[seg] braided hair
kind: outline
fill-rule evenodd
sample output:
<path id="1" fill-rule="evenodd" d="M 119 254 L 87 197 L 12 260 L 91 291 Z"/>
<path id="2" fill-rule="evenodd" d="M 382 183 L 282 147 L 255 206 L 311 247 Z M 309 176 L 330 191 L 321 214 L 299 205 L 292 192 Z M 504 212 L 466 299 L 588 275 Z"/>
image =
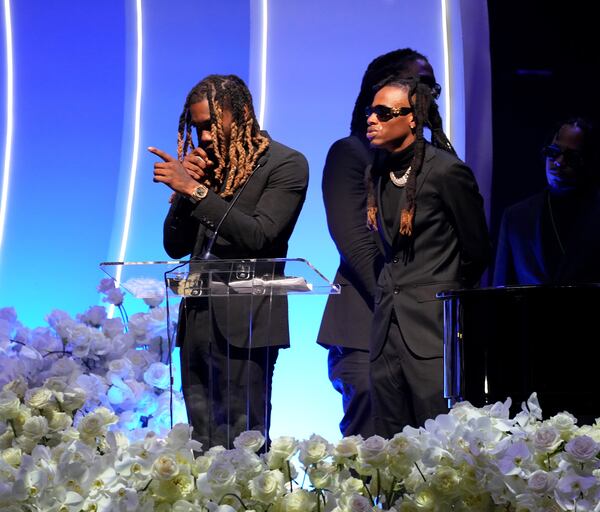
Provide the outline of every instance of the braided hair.
<path id="1" fill-rule="evenodd" d="M 414 218 L 416 207 L 416 178 L 422 167 L 425 155 L 426 141 L 423 128 L 428 127 L 431 131 L 431 144 L 456 156 L 456 152 L 443 131 L 442 122 L 437 105 L 433 97 L 431 86 L 418 77 L 407 78 L 392 76 L 379 83 L 375 88 L 375 92 L 386 86 L 393 86 L 406 90 L 415 125 L 415 146 L 414 155 L 410 165 L 412 170 L 409 175 L 405 190 L 406 196 L 406 207 L 402 209 L 400 223 L 400 234 L 409 237 L 413 235 Z M 376 217 L 377 211 L 374 188 L 374 174 L 377 170 L 378 165 L 373 165 L 369 170 L 367 177 L 367 224 L 370 229 L 377 230 L 377 225 Z"/>
<path id="2" fill-rule="evenodd" d="M 217 167 L 207 172 L 202 182 L 224 198 L 232 196 L 247 180 L 252 173 L 260 156 L 265 152 L 269 144 L 269 138 L 262 134 L 254 111 L 251 94 L 243 80 L 235 75 L 209 75 L 193 87 L 187 96 L 182 112 L 179 118 L 177 152 L 180 161 L 195 148 L 192 136 L 192 123 L 190 106 L 207 99 L 209 105 L 211 133 Z M 225 110 L 231 112 L 231 120 L 229 144 L 227 144 L 223 123 L 223 114 Z M 226 172 L 229 167 L 230 173 Z"/>
<path id="3" fill-rule="evenodd" d="M 370 106 L 376 91 L 375 87 L 384 80 L 390 76 L 407 77 L 414 75 L 414 65 L 417 60 L 421 60 L 429 64 L 428 59 L 420 53 L 410 48 L 403 48 L 392 51 L 375 58 L 368 66 L 363 76 L 360 91 L 355 102 L 350 127 L 351 133 L 364 139 L 366 134 L 367 126 L 365 115 L 365 108 Z M 427 76 L 435 85 L 435 76 Z"/>

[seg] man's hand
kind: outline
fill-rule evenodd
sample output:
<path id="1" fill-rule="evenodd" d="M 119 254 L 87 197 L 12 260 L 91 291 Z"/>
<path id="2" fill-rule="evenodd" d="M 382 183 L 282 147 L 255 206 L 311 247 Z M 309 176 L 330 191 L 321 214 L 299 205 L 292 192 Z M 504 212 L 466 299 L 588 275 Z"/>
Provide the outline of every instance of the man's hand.
<path id="1" fill-rule="evenodd" d="M 193 179 L 199 180 L 205 176 L 205 169 L 213 167 L 213 163 L 209 158 L 206 152 L 201 147 L 196 147 L 193 151 L 185 156 L 183 161 L 183 165 Z"/>
<path id="2" fill-rule="evenodd" d="M 183 195 L 190 196 L 197 187 L 198 183 L 190 174 L 188 170 L 181 162 L 167 153 L 155 147 L 149 147 L 148 150 L 163 160 L 163 162 L 156 162 L 154 165 L 154 176 L 153 181 L 163 183 L 170 187 L 174 191 Z"/>

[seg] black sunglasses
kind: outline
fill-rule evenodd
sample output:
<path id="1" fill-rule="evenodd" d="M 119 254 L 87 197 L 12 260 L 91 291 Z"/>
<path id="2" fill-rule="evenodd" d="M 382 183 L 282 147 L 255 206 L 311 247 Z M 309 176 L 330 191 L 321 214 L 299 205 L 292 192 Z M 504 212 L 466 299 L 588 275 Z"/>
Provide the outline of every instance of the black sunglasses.
<path id="1" fill-rule="evenodd" d="M 381 105 L 374 106 L 368 106 L 365 110 L 365 114 L 367 118 L 374 114 L 380 122 L 386 122 L 396 117 L 401 116 L 405 116 L 412 112 L 412 108 L 408 107 L 402 107 L 392 108 L 387 106 Z"/>
<path id="2" fill-rule="evenodd" d="M 550 144 L 542 149 L 542 155 L 547 158 L 555 160 L 562 155 L 567 162 L 574 163 L 581 163 L 582 159 L 582 156 L 580 152 L 572 149 L 564 149 L 560 146 L 556 144 Z"/>

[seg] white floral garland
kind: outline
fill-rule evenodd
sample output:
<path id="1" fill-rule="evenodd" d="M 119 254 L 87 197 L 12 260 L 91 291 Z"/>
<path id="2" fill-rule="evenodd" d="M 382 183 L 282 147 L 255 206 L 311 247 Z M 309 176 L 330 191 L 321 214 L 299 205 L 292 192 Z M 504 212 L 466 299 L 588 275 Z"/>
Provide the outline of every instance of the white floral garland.
<path id="1" fill-rule="evenodd" d="M 265 443 L 262 434 L 250 430 L 236 438 L 233 451 L 214 446 L 203 452 L 200 444 L 191 440 L 191 428 L 182 422 L 170 429 L 171 417 L 165 308 L 158 307 L 163 297 L 148 298 L 150 310 L 127 319 L 108 319 L 104 307 L 94 306 L 74 319 L 62 311 L 53 311 L 47 318 L 49 326 L 29 329 L 20 324 L 13 308 L 0 309 L 0 509 L 6 511 L 73 511 L 282 512 L 447 511 L 539 511 L 568 510 L 600 512 L 600 424 L 577 427 L 575 417 L 565 412 L 544 421 L 535 393 L 513 419 L 509 417 L 510 400 L 477 409 L 465 401 L 417 429 L 407 427 L 391 439 L 348 437 L 333 445 L 316 434 L 300 442 L 291 437 L 274 438 L 267 454 L 258 454 Z M 121 307 L 124 295 L 106 279 L 99 286 L 107 301 Z M 180 392 L 173 393 L 177 406 L 183 404 Z"/>

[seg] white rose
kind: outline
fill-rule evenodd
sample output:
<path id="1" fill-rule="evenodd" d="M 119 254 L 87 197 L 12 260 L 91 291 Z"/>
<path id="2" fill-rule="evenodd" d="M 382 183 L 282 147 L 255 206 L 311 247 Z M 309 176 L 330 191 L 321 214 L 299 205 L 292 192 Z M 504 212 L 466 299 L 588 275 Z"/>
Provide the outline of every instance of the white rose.
<path id="1" fill-rule="evenodd" d="M 350 436 L 342 438 L 335 446 L 334 451 L 334 457 L 339 460 L 340 459 L 349 459 L 357 456 L 358 452 L 358 447 L 362 440 L 362 436 Z"/>
<path id="2" fill-rule="evenodd" d="M 359 493 L 363 490 L 365 485 L 363 481 L 354 477 L 350 477 L 346 479 L 341 483 L 341 489 L 344 494 L 354 494 Z"/>
<path id="3" fill-rule="evenodd" d="M 6 463 L 15 468 L 20 466 L 22 459 L 22 450 L 17 447 L 11 447 L 6 449 L 1 452 L 0 456 Z"/>
<path id="4" fill-rule="evenodd" d="M 224 490 L 231 489 L 235 483 L 236 479 L 236 475 L 234 466 L 230 462 L 222 460 L 215 460 L 211 465 L 207 473 L 207 480 L 210 486 L 214 489 L 220 489 Z"/>
<path id="5" fill-rule="evenodd" d="M 97 292 L 103 293 L 115 288 L 115 283 L 113 279 L 111 278 L 105 278 L 100 281 L 100 282 L 97 288 Z"/>
<path id="6" fill-rule="evenodd" d="M 563 441 L 558 430 L 553 425 L 545 425 L 538 428 L 533 435 L 533 445 L 538 450 L 545 453 L 552 452 L 558 448 Z"/>
<path id="7" fill-rule="evenodd" d="M 547 494 L 552 492 L 557 481 L 557 476 L 551 473 L 548 473 L 542 470 L 537 470 L 531 474 L 528 478 L 527 484 L 528 488 L 537 493 L 542 494 Z"/>
<path id="8" fill-rule="evenodd" d="M 81 389 L 90 400 L 99 400 L 107 391 L 108 387 L 104 379 L 96 375 L 91 374 L 87 375 L 82 374 L 78 376 L 75 382 L 77 388 Z"/>
<path id="9" fill-rule="evenodd" d="M 132 364 L 128 358 L 122 358 L 120 359 L 111 360 L 108 364 L 108 368 L 109 372 L 113 373 L 118 376 L 122 378 L 129 378 L 133 375 L 133 371 Z"/>
<path id="10" fill-rule="evenodd" d="M 594 458 L 600 450 L 600 445 L 587 435 L 577 436 L 570 440 L 565 447 L 565 451 L 571 455 L 577 462 L 586 462 Z"/>
<path id="11" fill-rule="evenodd" d="M 0 437 L 0 450 L 8 449 L 9 448 L 13 445 L 13 441 L 15 437 L 14 432 L 10 429 L 1 434 Z"/>
<path id="12" fill-rule="evenodd" d="M 119 333 L 111 339 L 112 346 L 111 349 L 111 353 L 116 357 L 124 354 L 135 346 L 135 339 L 131 334 L 127 333 Z"/>
<path id="13" fill-rule="evenodd" d="M 161 480 L 169 480 L 173 478 L 178 475 L 180 470 L 177 461 L 172 457 L 168 455 L 160 455 L 154 462 L 152 466 L 152 477 Z"/>
<path id="14" fill-rule="evenodd" d="M 86 312 L 79 316 L 79 319 L 83 322 L 95 327 L 99 327 L 107 317 L 107 313 L 104 306 L 91 306 Z"/>
<path id="15" fill-rule="evenodd" d="M 371 512 L 374 510 L 370 500 L 363 496 L 359 494 L 352 494 L 352 495 L 343 497 L 341 501 L 342 501 L 343 509 L 348 512 Z"/>
<path id="16" fill-rule="evenodd" d="M 106 295 L 103 299 L 103 301 L 118 306 L 123 303 L 124 295 L 119 289 L 115 288 L 107 290 Z"/>
<path id="17" fill-rule="evenodd" d="M 53 411 L 49 418 L 48 426 L 50 430 L 55 432 L 64 430 L 72 425 L 72 420 L 71 416 L 64 412 Z"/>
<path id="18" fill-rule="evenodd" d="M 270 449 L 270 453 L 273 453 L 284 459 L 291 457 L 296 451 L 298 447 L 298 443 L 294 437 L 288 436 L 281 436 L 272 440 Z"/>
<path id="19" fill-rule="evenodd" d="M 108 338 L 101 332 L 97 331 L 90 336 L 91 343 L 90 348 L 91 353 L 97 356 L 105 356 L 111 351 L 112 347 L 112 341 Z"/>
<path id="20" fill-rule="evenodd" d="M 170 382 L 169 367 L 161 362 L 152 363 L 145 373 L 143 377 L 145 382 L 149 385 L 164 390 L 169 388 Z"/>
<path id="21" fill-rule="evenodd" d="M 104 407 L 99 407 L 89 414 L 83 417 L 79 422 L 77 429 L 80 434 L 82 439 L 89 441 L 101 436 L 105 435 L 108 425 L 118 422 L 117 416 Z"/>
<path id="22" fill-rule="evenodd" d="M 315 434 L 313 434 L 309 439 L 301 442 L 300 445 L 300 449 L 299 460 L 306 466 L 319 462 L 329 456 L 332 449 L 332 447 L 330 443 L 322 437 Z"/>
<path id="23" fill-rule="evenodd" d="M 64 377 L 51 377 L 46 379 L 44 383 L 44 387 L 56 393 L 61 393 L 65 391 L 68 386 L 68 380 Z"/>
<path id="24" fill-rule="evenodd" d="M 563 436 L 570 433 L 574 430 L 577 419 L 574 416 L 567 412 L 563 412 L 554 416 L 548 420 L 548 423 L 552 425 L 560 431 Z"/>
<path id="25" fill-rule="evenodd" d="M 234 439 L 233 443 L 235 448 L 248 450 L 252 452 L 258 452 L 265 442 L 265 438 L 261 432 L 256 430 L 252 430 L 248 431 L 244 431 Z"/>
<path id="26" fill-rule="evenodd" d="M 32 416 L 26 420 L 23 426 L 23 435 L 30 439 L 34 440 L 38 440 L 48 433 L 48 422 L 46 418 L 42 416 Z"/>
<path id="27" fill-rule="evenodd" d="M 281 512 L 313 512 L 316 508 L 316 502 L 317 496 L 303 489 L 298 489 L 290 493 L 285 495 L 281 502 L 280 507 Z"/>
<path id="28" fill-rule="evenodd" d="M 2 390 L 13 392 L 18 398 L 23 398 L 29 387 L 26 379 L 22 376 L 18 376 L 3 386 Z M 0 398 L 2 395 L 0 390 L 0 392 Z M 1 397 L 0 400 L 1 403 Z"/>
<path id="29" fill-rule="evenodd" d="M 284 476 L 279 470 L 270 470 L 262 473 L 251 480 L 248 485 L 253 498 L 267 504 L 273 503 L 284 491 Z"/>
<path id="30" fill-rule="evenodd" d="M 20 407 L 20 401 L 17 395 L 11 391 L 7 390 L 2 390 L 4 391 L 0 391 L 0 420 L 5 420 L 14 419 L 18 415 Z"/>
<path id="31" fill-rule="evenodd" d="M 380 467 L 386 463 L 387 455 L 386 451 L 387 441 L 382 437 L 375 435 L 365 440 L 363 443 L 358 446 L 358 459 L 361 463 L 370 465 L 374 467 Z"/>
<path id="32" fill-rule="evenodd" d="M 327 465 L 321 465 L 317 467 L 310 467 L 308 470 L 308 475 L 311 482 L 314 488 L 321 489 L 325 489 L 330 487 L 332 483 L 332 468 Z"/>
<path id="33" fill-rule="evenodd" d="M 111 339 L 115 338 L 118 334 L 123 334 L 124 326 L 122 320 L 119 318 L 113 318 L 109 319 L 105 319 L 102 324 L 102 331 L 107 338 Z"/>
<path id="34" fill-rule="evenodd" d="M 85 390 L 79 387 L 74 387 L 69 390 L 64 392 L 62 397 L 61 406 L 63 410 L 70 412 L 75 411 L 81 408 L 84 404 L 87 398 Z"/>
<path id="35" fill-rule="evenodd" d="M 25 403 L 30 407 L 38 409 L 42 409 L 56 404 L 55 397 L 54 393 L 50 390 L 46 388 L 42 387 L 43 388 L 35 388 L 31 389 L 26 393 L 25 398 Z"/>
<path id="36" fill-rule="evenodd" d="M 205 455 L 200 456 L 196 457 L 193 467 L 193 471 L 196 476 L 202 474 L 206 473 L 210 467 L 214 459 Z"/>
<path id="37" fill-rule="evenodd" d="M 143 313 L 137 313 L 129 317 L 128 324 L 128 328 L 130 333 L 136 338 L 145 338 L 148 327 L 149 318 L 147 314 Z"/>

